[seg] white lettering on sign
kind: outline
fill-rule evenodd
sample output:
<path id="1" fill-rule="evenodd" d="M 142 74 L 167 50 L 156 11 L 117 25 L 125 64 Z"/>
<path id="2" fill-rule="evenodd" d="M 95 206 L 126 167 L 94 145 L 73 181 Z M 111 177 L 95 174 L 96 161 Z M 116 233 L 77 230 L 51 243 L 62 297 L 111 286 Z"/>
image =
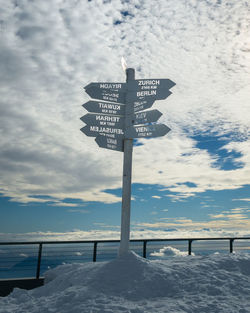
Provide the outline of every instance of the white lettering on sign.
<path id="1" fill-rule="evenodd" d="M 104 109 L 117 110 L 121 110 L 121 106 L 117 104 L 104 103 L 100 102 L 99 103 L 99 107 Z"/>
<path id="2" fill-rule="evenodd" d="M 110 96 L 103 95 L 103 99 L 105 100 L 117 102 L 117 98 L 114 98 Z"/>
<path id="3" fill-rule="evenodd" d="M 103 126 L 112 126 L 113 127 L 117 125 L 117 124 L 112 122 L 100 121 L 100 125 Z"/>
<path id="4" fill-rule="evenodd" d="M 138 86 L 155 85 L 160 85 L 160 80 L 139 80 L 138 82 Z"/>
<path id="5" fill-rule="evenodd" d="M 106 137 L 111 138 L 115 138 L 115 135 L 113 134 L 106 134 Z"/>
<path id="6" fill-rule="evenodd" d="M 97 121 L 103 121 L 112 122 L 116 123 L 114 122 L 118 122 L 120 121 L 120 117 L 116 116 L 109 116 L 101 115 L 97 115 L 95 116 Z"/>
<path id="7" fill-rule="evenodd" d="M 147 114 L 146 112 L 141 112 L 136 114 L 135 113 L 135 118 L 138 119 L 145 119 Z"/>
<path id="8" fill-rule="evenodd" d="M 107 143 L 107 148 L 115 150 L 117 147 L 116 145 L 108 144 Z"/>
<path id="9" fill-rule="evenodd" d="M 141 132 L 143 133 L 139 133 L 138 136 L 139 137 L 149 137 L 153 135 L 153 133 L 151 132 Z"/>
<path id="10" fill-rule="evenodd" d="M 123 132 L 122 129 L 118 129 L 106 127 L 98 126 L 90 126 L 90 131 L 103 133 L 112 134 L 121 134 L 122 136 Z"/>
<path id="11" fill-rule="evenodd" d="M 117 93 L 106 93 L 103 95 L 115 98 L 118 98 L 119 96 L 119 94 Z"/>
<path id="12" fill-rule="evenodd" d="M 121 89 L 122 87 L 122 85 L 120 84 L 115 84 L 103 83 L 105 84 L 100 84 L 100 88 L 105 89 Z"/>
<path id="13" fill-rule="evenodd" d="M 155 90 L 143 90 L 145 91 L 141 91 L 137 92 L 137 97 L 141 97 L 148 96 L 156 95 L 157 91 Z"/>
<path id="14" fill-rule="evenodd" d="M 136 127 L 135 129 L 137 133 L 147 132 L 148 130 L 148 128 L 143 126 L 141 127 Z"/>
<path id="15" fill-rule="evenodd" d="M 110 144 L 117 145 L 117 140 L 116 139 L 108 138 L 107 139 L 107 143 Z"/>
<path id="16" fill-rule="evenodd" d="M 90 131 L 98 131 L 98 126 L 90 126 Z"/>
<path id="17" fill-rule="evenodd" d="M 113 110 L 102 109 L 102 113 L 107 114 L 119 114 L 119 111 Z"/>
<path id="18" fill-rule="evenodd" d="M 141 90 L 151 90 L 149 89 L 153 90 L 157 89 L 157 86 L 151 85 L 147 85 L 145 86 L 141 86 Z"/>
<path id="19" fill-rule="evenodd" d="M 143 104 L 147 104 L 147 101 L 143 100 L 145 101 L 138 101 L 134 102 L 134 108 L 136 108 L 145 105 Z"/>

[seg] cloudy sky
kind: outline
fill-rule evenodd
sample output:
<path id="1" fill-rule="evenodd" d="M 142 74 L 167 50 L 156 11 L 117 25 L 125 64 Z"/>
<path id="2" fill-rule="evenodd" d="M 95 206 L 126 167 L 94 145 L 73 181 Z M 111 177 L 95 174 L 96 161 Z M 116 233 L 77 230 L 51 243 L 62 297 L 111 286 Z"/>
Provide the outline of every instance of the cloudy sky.
<path id="1" fill-rule="evenodd" d="M 120 224 L 122 171 L 123 153 L 99 148 L 93 137 L 87 137 L 79 130 L 85 125 L 79 118 L 88 112 L 81 105 L 91 99 L 82 88 L 92 82 L 124 82 L 126 78 L 121 65 L 121 57 L 125 58 L 129 67 L 135 68 L 137 78 L 168 78 L 176 83 L 169 98 L 154 103 L 152 109 L 157 109 L 163 113 L 159 121 L 170 127 L 171 131 L 166 136 L 137 142 L 133 150 L 132 205 L 131 228 L 135 237 L 143 233 L 146 237 L 196 233 L 209 235 L 232 233 L 236 235 L 249 234 L 250 220 L 250 131 L 250 86 L 249 82 L 250 66 L 250 5 L 245 0 L 163 0 L 155 2 L 148 0 L 115 1 L 102 0 L 6 1 L 1 0 L 0 29 L 0 133 L 0 238 L 51 236 L 74 238 L 118 236 Z"/>

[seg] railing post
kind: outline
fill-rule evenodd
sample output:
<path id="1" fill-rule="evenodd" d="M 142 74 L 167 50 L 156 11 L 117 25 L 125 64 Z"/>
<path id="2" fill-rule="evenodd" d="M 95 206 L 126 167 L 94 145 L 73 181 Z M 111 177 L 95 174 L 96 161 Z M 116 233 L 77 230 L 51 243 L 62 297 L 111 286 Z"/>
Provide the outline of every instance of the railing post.
<path id="1" fill-rule="evenodd" d="M 39 246 L 38 256 L 37 267 L 36 275 L 36 279 L 39 279 L 40 275 L 41 258 L 42 252 L 42 243 L 40 243 Z"/>
<path id="2" fill-rule="evenodd" d="M 143 257 L 146 258 L 146 250 L 147 242 L 145 239 L 143 242 Z"/>
<path id="3" fill-rule="evenodd" d="M 94 242 L 93 255 L 93 262 L 96 262 L 97 250 L 97 246 L 98 242 Z"/>
<path id="4" fill-rule="evenodd" d="M 234 239 L 230 239 L 230 253 L 233 253 L 233 245 Z"/>
<path id="5" fill-rule="evenodd" d="M 192 241 L 194 240 L 189 239 L 188 242 L 188 255 L 191 255 L 192 251 Z"/>

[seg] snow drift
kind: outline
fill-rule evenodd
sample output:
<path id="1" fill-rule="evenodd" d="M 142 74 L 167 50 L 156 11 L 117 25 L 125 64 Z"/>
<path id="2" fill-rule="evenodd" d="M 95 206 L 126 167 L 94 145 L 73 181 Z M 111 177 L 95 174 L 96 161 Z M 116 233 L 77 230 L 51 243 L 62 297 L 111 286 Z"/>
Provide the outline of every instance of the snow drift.
<path id="1" fill-rule="evenodd" d="M 222 255 L 218 254 L 205 257 L 197 256 L 184 257 L 180 256 L 163 260 L 150 261 L 142 258 L 131 251 L 127 256 L 108 262 L 77 264 L 68 264 L 60 266 L 47 272 L 44 286 L 30 291 L 15 289 L 11 295 L 1 299 L 0 313 L 37 313 L 53 312 L 60 313 L 108 313 L 113 313 L 182 312 L 209 312 L 214 313 L 218 312 L 233 313 L 238 312 L 243 313 L 250 312 L 250 256 L 246 254 Z"/>

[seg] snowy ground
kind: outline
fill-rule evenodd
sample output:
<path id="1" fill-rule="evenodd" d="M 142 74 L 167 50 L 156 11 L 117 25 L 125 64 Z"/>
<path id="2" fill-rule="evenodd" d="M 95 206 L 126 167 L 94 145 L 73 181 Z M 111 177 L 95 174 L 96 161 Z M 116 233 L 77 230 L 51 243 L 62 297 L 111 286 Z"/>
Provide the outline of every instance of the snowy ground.
<path id="1" fill-rule="evenodd" d="M 180 312 L 243 313 L 250 312 L 250 254 L 238 254 L 226 255 L 216 254 L 204 257 L 198 256 L 186 256 L 179 254 L 176 249 L 167 248 L 162 253 L 163 259 L 150 261 L 142 258 L 132 252 L 125 257 L 116 259 L 112 261 L 100 263 L 70 264 L 63 265 L 47 272 L 44 286 L 30 291 L 15 289 L 12 294 L 0 300 L 0 313 L 46 313 L 50 312 L 63 313 L 143 313 Z"/>

